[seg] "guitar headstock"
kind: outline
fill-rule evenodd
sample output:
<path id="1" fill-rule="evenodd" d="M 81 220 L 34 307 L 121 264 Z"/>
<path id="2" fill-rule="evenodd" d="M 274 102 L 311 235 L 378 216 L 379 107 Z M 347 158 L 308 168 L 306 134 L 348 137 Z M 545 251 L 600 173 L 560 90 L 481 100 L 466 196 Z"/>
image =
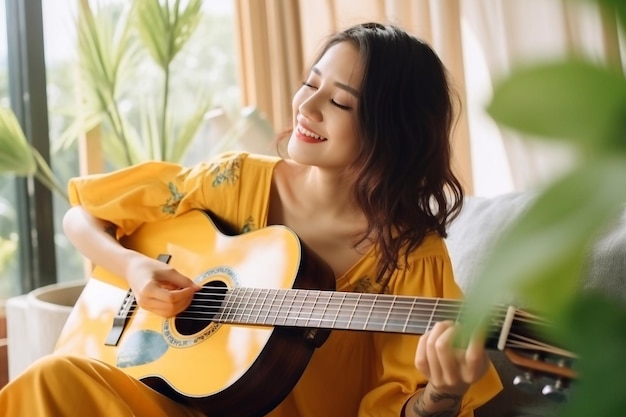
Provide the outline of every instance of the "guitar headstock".
<path id="1" fill-rule="evenodd" d="M 538 389 L 537 384 L 540 380 L 548 380 L 541 391 L 546 397 L 561 403 L 567 399 L 567 390 L 572 382 L 578 378 L 577 372 L 572 367 L 576 359 L 576 355 L 566 349 L 551 343 L 545 335 L 550 335 L 552 327 L 550 323 L 535 314 L 509 307 L 500 318 L 495 317 L 493 325 L 499 329 L 498 333 L 497 348 L 503 351 L 508 360 L 523 372 L 514 378 L 513 384 L 526 391 Z"/>
<path id="2" fill-rule="evenodd" d="M 565 401 L 567 397 L 567 391 L 571 382 L 577 379 L 577 373 L 571 367 L 573 359 L 543 352 L 533 351 L 527 351 L 510 348 L 506 348 L 503 352 L 511 363 L 521 369 L 522 373 L 516 376 L 513 381 L 514 385 L 523 390 L 528 391 L 534 390 L 538 379 L 542 378 L 551 381 L 543 385 L 542 394 L 554 401 L 561 402 Z"/>

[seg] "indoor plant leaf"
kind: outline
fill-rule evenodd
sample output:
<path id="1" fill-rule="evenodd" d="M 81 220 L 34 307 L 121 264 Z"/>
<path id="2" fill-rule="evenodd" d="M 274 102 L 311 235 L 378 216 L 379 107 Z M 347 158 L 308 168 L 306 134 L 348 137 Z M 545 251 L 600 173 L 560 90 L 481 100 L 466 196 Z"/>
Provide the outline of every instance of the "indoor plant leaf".
<path id="1" fill-rule="evenodd" d="M 137 0 L 137 28 L 140 36 L 153 59 L 164 69 L 166 69 L 193 33 L 200 20 L 202 2 L 198 0 L 191 0 L 187 2 L 184 8 L 180 11 L 180 1 L 176 0 L 172 8 L 169 1 L 162 2 L 151 0 Z"/>
<path id="2" fill-rule="evenodd" d="M 190 117 L 178 132 L 174 133 L 177 140 L 173 141 L 172 149 L 170 152 L 170 160 L 174 162 L 180 162 L 185 155 L 204 120 L 205 115 L 212 105 L 212 96 L 209 92 L 200 102 L 195 112 Z"/>
<path id="3" fill-rule="evenodd" d="M 33 154 L 31 145 L 28 143 L 21 127 L 14 114 L 11 110 L 4 108 L 0 108 L 0 172 L 11 172 L 20 175 L 25 176 L 34 174 L 38 168 Z"/>
<path id="4" fill-rule="evenodd" d="M 86 87 L 81 90 L 90 109 L 86 113 L 91 114 L 99 112 L 103 114 L 114 134 L 113 136 L 118 142 L 125 155 L 125 165 L 129 165 L 135 162 L 127 140 L 124 121 L 116 99 L 128 69 L 135 61 L 137 54 L 137 43 L 132 40 L 130 28 L 130 18 L 117 19 L 114 14 L 106 9 L 100 10 L 96 16 L 91 9 L 88 2 L 81 2 L 78 24 L 79 58 L 82 70 L 81 75 Z"/>
<path id="5" fill-rule="evenodd" d="M 574 382 L 569 400 L 560 414 L 567 417 L 608 416 L 618 416 L 623 414 L 624 397 L 616 394 L 623 385 L 623 377 L 626 372 L 626 361 L 622 360 L 626 349 L 626 309 L 622 302 L 609 298 L 604 294 L 599 294 L 590 291 L 579 296 L 569 309 L 564 312 L 562 323 L 566 333 L 564 337 L 567 342 L 580 356 L 573 364 L 579 375 L 579 379 Z"/>
<path id="6" fill-rule="evenodd" d="M 623 0 L 595 0 L 603 7 L 615 10 L 618 19 L 623 27 L 626 22 L 626 2 Z"/>
<path id="7" fill-rule="evenodd" d="M 10 109 L 0 108 L 0 172 L 8 172 L 20 176 L 33 176 L 49 189 L 57 192 L 63 197 L 67 199 L 67 195 L 64 188 L 60 185 L 46 161 L 34 147 L 27 141 L 23 131 L 13 112 Z"/>
<path id="8" fill-rule="evenodd" d="M 626 120 L 623 116 L 626 112 L 626 82 L 622 75 L 580 60 L 569 60 L 514 70 L 509 78 L 497 85 L 491 102 L 488 107 L 488 112 L 497 122 L 524 132 L 545 137 L 553 137 L 575 141 L 586 151 L 608 150 L 612 152 L 616 149 L 626 152 L 626 141 L 621 140 L 622 136 L 615 134 L 623 131 L 626 126 Z"/>
<path id="9" fill-rule="evenodd" d="M 168 19 L 169 9 L 168 5 L 162 6 L 159 1 L 147 0 L 138 0 L 136 3 L 137 7 L 136 18 L 138 32 L 142 41 L 157 64 L 163 68 L 167 67 L 169 60 L 169 40 L 170 34 L 168 30 Z"/>

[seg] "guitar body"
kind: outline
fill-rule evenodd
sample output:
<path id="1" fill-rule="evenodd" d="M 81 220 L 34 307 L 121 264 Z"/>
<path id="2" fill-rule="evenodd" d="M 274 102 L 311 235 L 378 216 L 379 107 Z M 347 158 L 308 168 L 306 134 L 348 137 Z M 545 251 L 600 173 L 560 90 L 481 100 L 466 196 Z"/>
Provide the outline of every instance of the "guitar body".
<path id="1" fill-rule="evenodd" d="M 68 319 L 57 344 L 56 353 L 88 356 L 116 366 L 160 392 L 176 400 L 199 408 L 211 417 L 228 416 L 262 416 L 275 407 L 291 390 L 304 370 L 314 350 L 328 335 L 328 331 L 284 326 L 279 327 L 224 323 L 211 320 L 221 301 L 208 300 L 206 308 L 198 313 L 197 306 L 174 318 L 164 319 L 136 306 L 126 281 L 97 266 Z M 208 214 L 198 209 L 168 221 L 146 224 L 130 236 L 122 240 L 123 245 L 155 258 L 166 254 L 172 266 L 204 287 L 290 289 L 334 289 L 334 276 L 330 269 L 303 246 L 295 234 L 286 227 L 272 226 L 241 235 L 229 236 L 220 232 Z M 188 320 L 198 314 L 203 320 Z M 202 290 L 195 295 L 206 297 Z"/>

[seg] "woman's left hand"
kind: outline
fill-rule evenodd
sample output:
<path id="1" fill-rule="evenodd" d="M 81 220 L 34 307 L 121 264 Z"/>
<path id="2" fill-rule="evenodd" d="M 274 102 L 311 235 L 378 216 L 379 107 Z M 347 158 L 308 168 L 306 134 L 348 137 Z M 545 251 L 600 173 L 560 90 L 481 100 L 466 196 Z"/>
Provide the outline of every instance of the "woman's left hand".
<path id="1" fill-rule="evenodd" d="M 439 393 L 463 395 L 471 384 L 477 381 L 487 372 L 490 362 L 484 346 L 485 341 L 483 337 L 473 337 L 466 348 L 459 348 L 454 345 L 454 340 L 459 327 L 453 321 L 443 321 L 435 324 L 432 329 L 421 336 L 417 349 L 415 361 L 416 367 L 429 379 L 429 384 Z"/>

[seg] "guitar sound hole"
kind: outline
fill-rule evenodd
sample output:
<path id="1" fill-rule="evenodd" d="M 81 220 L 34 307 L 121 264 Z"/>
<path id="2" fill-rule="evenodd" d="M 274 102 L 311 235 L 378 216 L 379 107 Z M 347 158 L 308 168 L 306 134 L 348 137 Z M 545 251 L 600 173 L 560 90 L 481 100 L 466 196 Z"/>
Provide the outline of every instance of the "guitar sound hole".
<path id="1" fill-rule="evenodd" d="M 178 315 L 175 320 L 175 326 L 179 333 L 186 336 L 198 333 L 211 324 L 215 315 L 220 312 L 225 293 L 228 289 L 225 283 L 221 281 L 212 281 L 204 284 L 202 289 L 196 293 L 189 307 L 183 312 Z"/>

